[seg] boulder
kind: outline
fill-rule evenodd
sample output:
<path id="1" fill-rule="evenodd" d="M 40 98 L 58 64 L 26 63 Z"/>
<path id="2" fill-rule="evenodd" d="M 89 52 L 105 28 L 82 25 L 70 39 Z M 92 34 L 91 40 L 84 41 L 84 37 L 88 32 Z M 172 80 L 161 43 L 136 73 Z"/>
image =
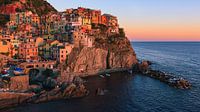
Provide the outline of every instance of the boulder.
<path id="1" fill-rule="evenodd" d="M 139 64 L 137 63 L 138 64 L 134 64 L 132 67 L 133 74 L 134 73 L 139 73 L 140 72 L 139 68 Z"/>
<path id="2" fill-rule="evenodd" d="M 191 88 L 191 85 L 187 80 L 181 79 L 177 81 L 176 87 L 177 87 L 181 89 L 187 89 Z"/>
<path id="3" fill-rule="evenodd" d="M 149 61 L 142 61 L 142 62 L 139 66 L 139 70 L 142 72 L 146 72 L 149 68 Z"/>

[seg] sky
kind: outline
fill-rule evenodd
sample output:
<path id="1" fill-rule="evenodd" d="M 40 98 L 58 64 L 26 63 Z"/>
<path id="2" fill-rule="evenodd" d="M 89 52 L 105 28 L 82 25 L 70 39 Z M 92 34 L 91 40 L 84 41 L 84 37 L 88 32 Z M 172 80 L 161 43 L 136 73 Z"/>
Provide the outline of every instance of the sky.
<path id="1" fill-rule="evenodd" d="M 87 7 L 85 8 L 100 9 L 104 13 L 109 13 L 118 17 L 120 26 L 124 28 L 126 32 L 127 37 L 131 40 L 136 41 L 200 41 L 200 0 L 46 0 L 49 2 L 59 11 L 63 11 L 68 8 Z"/>

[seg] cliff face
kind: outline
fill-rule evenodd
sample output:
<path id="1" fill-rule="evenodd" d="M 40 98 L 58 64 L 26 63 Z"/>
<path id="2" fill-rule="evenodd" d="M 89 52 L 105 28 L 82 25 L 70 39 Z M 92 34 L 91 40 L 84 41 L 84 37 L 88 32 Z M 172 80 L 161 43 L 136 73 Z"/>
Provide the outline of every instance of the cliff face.
<path id="1" fill-rule="evenodd" d="M 96 37 L 95 40 L 94 47 L 90 48 L 76 49 L 73 50 L 69 57 L 69 65 L 71 72 L 80 73 L 85 73 L 94 74 L 107 69 L 127 68 L 131 68 L 133 64 L 136 64 L 137 62 L 136 56 L 134 51 L 132 47 L 131 46 L 130 41 L 125 37 L 120 37 L 116 36 L 114 37 L 107 37 L 109 38 L 103 37 Z"/>

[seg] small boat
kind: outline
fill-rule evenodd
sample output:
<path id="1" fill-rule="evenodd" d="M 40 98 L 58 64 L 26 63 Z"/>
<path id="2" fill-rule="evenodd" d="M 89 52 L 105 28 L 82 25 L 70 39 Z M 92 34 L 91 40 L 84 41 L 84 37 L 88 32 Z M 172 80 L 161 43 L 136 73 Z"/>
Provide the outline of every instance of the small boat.
<path id="1" fill-rule="evenodd" d="M 5 75 L 1 75 L 1 77 L 6 77 L 10 75 L 11 74 L 3 74 Z"/>
<path id="2" fill-rule="evenodd" d="M 102 78 L 106 78 L 102 75 L 98 75 Z"/>
<path id="3" fill-rule="evenodd" d="M 24 73 L 23 70 L 24 69 L 19 68 L 15 68 L 14 73 L 16 75 L 20 75 Z"/>
<path id="4" fill-rule="evenodd" d="M 127 71 L 131 74 L 133 73 L 132 70 Z"/>
<path id="5" fill-rule="evenodd" d="M 111 75 L 107 73 L 106 76 L 110 77 Z"/>
<path id="6" fill-rule="evenodd" d="M 8 72 L 6 70 L 2 70 L 1 73 L 3 75 L 7 74 Z"/>

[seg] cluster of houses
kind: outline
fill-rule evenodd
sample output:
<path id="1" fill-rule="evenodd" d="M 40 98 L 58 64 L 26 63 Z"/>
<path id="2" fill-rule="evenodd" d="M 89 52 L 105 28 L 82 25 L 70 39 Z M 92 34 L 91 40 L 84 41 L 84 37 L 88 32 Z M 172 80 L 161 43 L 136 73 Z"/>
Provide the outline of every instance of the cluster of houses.
<path id="1" fill-rule="evenodd" d="M 76 9 L 68 9 L 63 12 L 54 13 L 50 13 L 44 16 L 39 16 L 29 11 L 14 13 L 10 14 L 10 20 L 4 28 L 0 28 L 0 54 L 4 55 L 10 58 L 21 60 L 28 62 L 32 62 L 36 63 L 53 60 L 63 64 L 67 58 L 67 57 L 71 52 L 73 48 L 82 47 L 93 47 L 95 33 L 99 31 L 99 29 L 93 27 L 95 26 L 102 25 L 106 27 L 106 34 L 111 35 L 119 33 L 119 27 L 117 17 L 113 16 L 109 14 L 104 14 L 99 10 L 95 10 L 79 7 Z"/>

